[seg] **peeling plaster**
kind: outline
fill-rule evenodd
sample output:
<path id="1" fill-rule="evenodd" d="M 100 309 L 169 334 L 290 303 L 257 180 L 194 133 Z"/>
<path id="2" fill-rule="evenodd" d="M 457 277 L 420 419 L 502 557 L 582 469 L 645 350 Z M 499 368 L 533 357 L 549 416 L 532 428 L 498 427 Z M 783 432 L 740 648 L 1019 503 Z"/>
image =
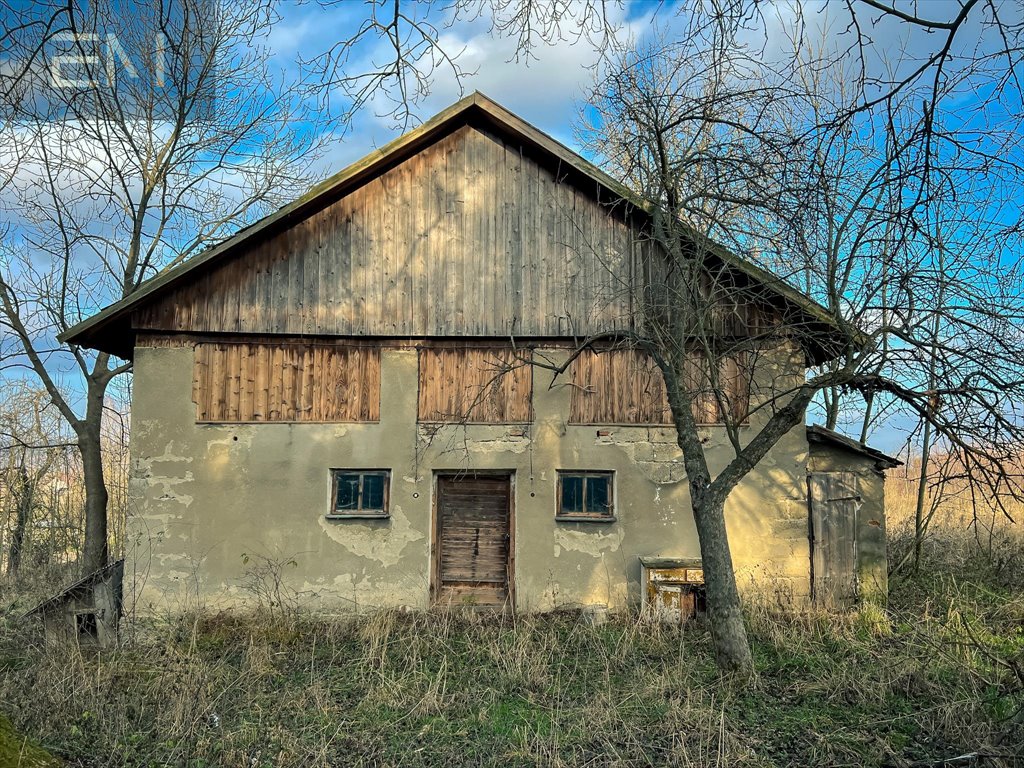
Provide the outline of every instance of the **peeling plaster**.
<path id="1" fill-rule="evenodd" d="M 174 446 L 174 441 L 172 440 L 165 446 L 163 454 L 158 456 L 140 457 L 136 460 L 136 468 L 148 470 L 156 463 L 192 463 L 194 459 L 192 456 L 178 455 L 171 453 Z"/>
<path id="2" fill-rule="evenodd" d="M 164 552 L 153 553 L 154 559 L 158 560 L 161 566 L 164 566 L 168 563 L 172 562 L 185 561 L 190 559 L 188 555 Z"/>
<path id="3" fill-rule="evenodd" d="M 379 522 L 356 519 L 350 520 L 330 520 L 318 514 L 319 526 L 334 541 L 356 556 L 375 561 L 385 566 L 393 566 L 401 561 L 404 548 L 411 543 L 425 538 L 425 534 L 413 528 L 408 517 L 399 505 L 393 505 L 390 518 Z"/>
<path id="4" fill-rule="evenodd" d="M 474 440 L 468 441 L 468 448 L 470 452 L 477 453 L 482 453 L 507 452 L 517 454 L 521 454 L 525 452 L 530 444 L 529 438 L 523 437 L 520 438 L 510 437 L 485 440 Z"/>
<path id="5" fill-rule="evenodd" d="M 505 427 L 482 427 L 478 425 L 472 425 L 473 430 L 483 430 L 484 434 L 469 434 L 466 425 L 455 424 L 433 425 L 429 426 L 420 424 L 417 428 L 417 438 L 422 448 L 428 448 L 433 444 L 444 445 L 446 451 L 459 451 L 480 454 L 502 453 L 523 454 L 534 443 L 529 436 L 517 430 L 511 430 Z"/>
<path id="6" fill-rule="evenodd" d="M 658 485 L 667 484 L 675 484 L 685 480 L 685 468 L 682 462 L 682 454 L 671 431 L 660 428 L 641 430 L 627 428 L 625 429 L 599 430 L 594 442 L 594 446 L 614 446 L 621 450 L 647 479 Z"/>
<path id="7" fill-rule="evenodd" d="M 172 486 L 179 485 L 185 483 L 191 483 L 194 479 L 191 472 L 186 472 L 185 476 L 180 478 L 166 477 L 146 477 L 144 478 L 150 487 L 158 487 L 162 490 L 155 500 L 160 501 L 171 501 L 180 503 L 187 507 L 191 505 L 194 500 L 193 496 L 185 494 L 179 494 L 172 489 Z"/>
<path id="8" fill-rule="evenodd" d="M 233 446 L 251 449 L 256 432 L 254 427 L 244 425 L 239 425 L 228 428 L 228 432 L 223 438 L 217 439 L 211 439 L 207 441 L 207 447 L 208 451 L 216 447 L 221 446 L 231 449 Z"/>
<path id="9" fill-rule="evenodd" d="M 584 553 L 596 558 L 608 553 L 619 550 L 625 534 L 621 526 L 615 525 L 609 533 L 590 530 L 575 530 L 563 527 L 557 527 L 554 532 L 554 557 L 559 557 L 562 550 Z"/>
<path id="10" fill-rule="evenodd" d="M 132 481 L 134 483 L 143 483 L 145 487 L 161 489 L 155 499 L 157 501 L 170 501 L 182 504 L 187 507 L 191 505 L 194 500 L 193 496 L 176 492 L 172 487 L 194 482 L 194 476 L 191 470 L 186 470 L 183 476 L 175 476 L 155 475 L 153 469 L 155 464 L 174 463 L 193 463 L 193 456 L 179 456 L 172 453 L 174 442 L 172 441 L 165 446 L 163 454 L 159 456 L 143 457 L 136 458 Z"/>

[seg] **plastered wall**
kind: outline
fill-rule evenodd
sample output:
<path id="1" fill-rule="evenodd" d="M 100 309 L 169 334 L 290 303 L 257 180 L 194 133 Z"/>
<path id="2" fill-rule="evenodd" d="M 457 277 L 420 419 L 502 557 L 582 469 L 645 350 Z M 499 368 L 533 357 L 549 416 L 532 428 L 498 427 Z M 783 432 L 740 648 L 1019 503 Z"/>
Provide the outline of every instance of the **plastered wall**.
<path id="1" fill-rule="evenodd" d="M 368 424 L 197 425 L 191 395 L 193 348 L 138 347 L 135 356 L 130 533 L 125 596 L 142 612 L 249 604 L 281 574 L 283 595 L 311 609 L 332 611 L 388 606 L 428 606 L 434 471 L 469 469 L 507 470 L 514 473 L 515 599 L 519 610 L 544 610 L 566 605 L 601 604 L 615 609 L 640 599 L 638 555 L 700 557 L 680 455 L 671 428 L 568 426 L 569 388 L 543 369 L 534 369 L 534 424 L 523 427 L 450 425 L 436 429 L 416 423 L 417 354 L 414 349 L 383 349 L 380 423 Z M 785 600 L 809 595 L 806 487 L 808 443 L 802 425 L 789 432 L 731 495 L 726 511 L 740 588 L 765 588 Z M 389 520 L 328 520 L 331 468 L 387 468 L 393 471 Z M 555 522 L 557 469 L 615 470 L 616 521 L 612 523 Z M 784 385 L 801 371 L 799 356 L 783 349 L 763 361 L 758 374 L 763 384 Z M 734 454 L 721 427 L 703 432 L 713 472 L 725 466 Z M 565 351 L 545 351 L 553 361 Z"/>

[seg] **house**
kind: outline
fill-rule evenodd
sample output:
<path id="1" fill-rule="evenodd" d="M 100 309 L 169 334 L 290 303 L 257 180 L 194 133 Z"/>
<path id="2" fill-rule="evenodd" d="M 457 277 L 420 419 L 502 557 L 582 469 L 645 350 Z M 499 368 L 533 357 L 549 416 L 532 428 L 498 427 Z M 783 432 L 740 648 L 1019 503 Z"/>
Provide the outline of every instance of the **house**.
<path id="1" fill-rule="evenodd" d="M 649 264 L 648 213 L 615 180 L 481 94 L 473 94 L 317 187 L 310 194 L 147 283 L 136 293 L 67 331 L 63 339 L 133 360 L 131 571 L 137 608 L 236 604 L 251 597 L 254 579 L 271 578 L 321 610 L 442 603 L 513 605 L 522 611 L 595 604 L 615 609 L 641 600 L 642 559 L 668 567 L 683 562 L 685 577 L 700 581 L 700 552 L 681 461 L 658 373 L 647 356 L 616 342 L 584 349 L 558 377 L 551 371 L 577 353 L 579 338 L 634 328 L 636 292 Z M 808 474 L 863 464 L 864 452 L 835 449 L 831 468 L 811 466 L 810 434 L 801 426 L 788 433 L 732 493 L 726 512 L 740 587 L 763 590 L 783 600 L 805 600 L 813 593 Z M 823 309 L 772 275 L 715 245 L 706 256 L 734 287 L 733 314 L 741 331 L 755 317 L 812 330 L 796 339 L 783 331 L 769 336 L 755 360 L 725 360 L 741 439 L 748 439 L 766 410 L 753 407 L 802 379 L 809 364 L 828 358 L 835 331 Z M 732 456 L 720 402 L 698 399 L 695 408 L 713 471 Z M 872 567 L 884 574 L 884 509 L 871 511 Z M 842 565 L 857 584 L 856 554 Z"/>

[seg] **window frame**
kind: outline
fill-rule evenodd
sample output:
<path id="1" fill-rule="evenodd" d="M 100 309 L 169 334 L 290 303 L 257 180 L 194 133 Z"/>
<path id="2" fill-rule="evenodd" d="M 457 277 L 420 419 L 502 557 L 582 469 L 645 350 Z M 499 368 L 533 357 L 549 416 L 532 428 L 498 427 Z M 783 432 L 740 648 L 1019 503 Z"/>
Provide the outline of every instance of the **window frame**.
<path id="1" fill-rule="evenodd" d="M 331 468 L 330 473 L 331 482 L 330 487 L 329 509 L 324 518 L 333 520 L 352 519 L 386 519 L 390 517 L 390 500 L 391 470 L 375 468 Z M 345 475 L 359 475 L 359 481 L 357 495 L 358 508 L 350 510 L 339 510 L 337 506 L 339 481 Z M 362 504 L 365 478 L 369 476 L 383 478 L 382 509 L 363 509 Z"/>
<path id="2" fill-rule="evenodd" d="M 615 470 L 567 470 L 557 470 L 557 484 L 555 501 L 556 509 L 555 522 L 582 522 L 611 523 L 617 520 L 617 507 L 615 475 Z M 608 511 L 597 513 L 586 510 L 587 479 L 595 477 L 605 478 L 608 483 Z M 580 512 L 567 512 L 562 509 L 563 497 L 563 482 L 565 478 L 577 478 L 583 478 L 583 497 L 581 501 L 584 510 Z"/>

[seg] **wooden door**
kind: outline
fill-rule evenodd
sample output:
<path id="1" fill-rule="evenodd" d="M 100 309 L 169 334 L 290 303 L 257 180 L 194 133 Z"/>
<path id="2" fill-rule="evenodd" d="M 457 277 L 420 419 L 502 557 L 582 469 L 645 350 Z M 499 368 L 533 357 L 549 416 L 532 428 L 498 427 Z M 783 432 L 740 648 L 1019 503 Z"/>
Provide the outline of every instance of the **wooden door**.
<path id="1" fill-rule="evenodd" d="M 811 562 L 813 599 L 819 604 L 825 606 L 845 606 L 853 603 L 857 595 L 857 517 L 860 501 L 855 474 L 847 472 L 811 473 L 808 477 L 810 512 Z"/>
<path id="2" fill-rule="evenodd" d="M 511 548 L 512 527 L 511 476 L 463 476 L 438 476 L 435 535 L 433 596 L 435 602 L 459 605 L 501 606 L 511 603 Z"/>

